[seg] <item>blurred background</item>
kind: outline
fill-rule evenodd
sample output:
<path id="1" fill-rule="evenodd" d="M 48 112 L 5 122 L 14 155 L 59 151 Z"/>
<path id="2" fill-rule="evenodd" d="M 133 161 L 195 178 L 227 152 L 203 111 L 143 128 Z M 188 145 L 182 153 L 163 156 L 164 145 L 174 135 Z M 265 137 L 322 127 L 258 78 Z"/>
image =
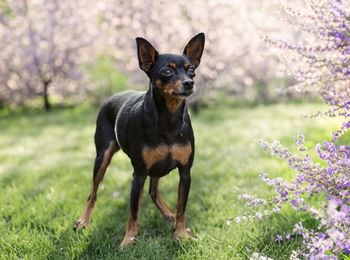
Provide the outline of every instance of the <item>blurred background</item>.
<path id="1" fill-rule="evenodd" d="M 206 48 L 197 75 L 198 91 L 190 102 L 196 112 L 203 106 L 212 106 L 226 98 L 237 104 L 261 104 L 299 98 L 298 94 L 280 90 L 294 84 L 294 80 L 283 73 L 284 68 L 278 60 L 279 54 L 268 48 L 264 41 L 265 34 L 275 39 L 285 39 L 296 43 L 301 37 L 300 33 L 286 28 L 289 24 L 283 21 L 284 15 L 280 5 L 273 1 L 199 0 L 189 1 L 115 0 L 102 0 L 98 1 L 82 0 L 24 0 L 8 1 L 0 0 L 0 106 L 11 109 L 21 106 L 41 107 L 47 110 L 52 106 L 76 105 L 85 102 L 99 104 L 107 97 L 116 92 L 130 88 L 147 89 L 148 85 L 146 76 L 138 67 L 135 39 L 138 36 L 146 38 L 162 53 L 181 53 L 185 45 L 192 36 L 200 32 L 206 33 Z"/>
<path id="2" fill-rule="evenodd" d="M 293 153 L 299 153 L 293 139 L 297 129 L 302 129 L 310 154 L 317 159 L 317 153 L 313 149 L 318 142 L 331 138 L 331 131 L 339 127 L 343 121 L 335 118 L 306 120 L 300 114 L 312 115 L 329 107 L 320 100 L 317 85 L 294 92 L 297 81 L 307 72 L 306 80 L 317 79 L 326 71 L 325 78 L 333 84 L 334 69 L 323 70 L 294 56 L 288 51 L 292 45 L 303 54 L 315 51 L 302 46 L 314 46 L 313 34 L 319 35 L 318 30 L 307 34 L 301 16 L 289 14 L 281 5 L 281 1 L 242 0 L 192 0 L 164 1 L 140 0 L 0 0 L 0 259 L 251 259 L 253 252 L 261 252 L 275 259 L 289 259 L 290 255 L 302 245 L 302 239 L 295 237 L 287 243 L 276 241 L 275 237 L 293 230 L 295 223 L 306 219 L 312 229 L 317 230 L 317 224 L 304 213 L 296 214 L 292 208 L 286 208 L 282 215 L 272 215 L 261 221 L 235 223 L 236 216 L 256 216 L 255 209 L 248 209 L 237 197 L 245 193 L 267 198 L 273 196 L 275 188 L 264 184 L 258 177 L 262 170 L 272 176 L 292 180 L 294 172 L 290 170 L 288 162 L 277 160 L 261 148 L 256 140 L 263 138 L 268 141 L 279 140 Z M 74 232 L 72 228 L 82 211 L 89 193 L 94 159 L 96 155 L 93 139 L 98 106 L 107 98 L 117 92 L 129 89 L 148 90 L 148 77 L 138 66 L 135 37 L 143 37 L 150 41 L 160 53 L 181 53 L 190 39 L 200 31 L 206 34 L 205 50 L 196 73 L 197 93 L 189 100 L 191 107 L 191 117 L 196 139 L 196 153 L 192 173 L 192 186 L 186 213 L 187 224 L 198 239 L 182 243 L 174 243 L 172 236 L 172 227 L 166 224 L 146 192 L 143 200 L 139 234 L 134 247 L 120 251 L 118 246 L 123 237 L 127 220 L 129 195 L 133 169 L 127 156 L 121 152 L 116 154 L 99 189 L 99 198 L 90 227 L 82 232 Z M 171 207 L 175 209 L 177 194 L 178 174 L 170 174 L 161 180 L 160 191 Z M 304 0 L 293 0 L 286 3 L 306 12 L 305 17 L 309 18 Z M 326 94 L 334 95 L 332 87 Z M 326 27 L 320 22 L 321 33 Z M 287 75 L 300 75 L 296 79 Z M 330 55 L 335 61 L 338 56 Z"/>

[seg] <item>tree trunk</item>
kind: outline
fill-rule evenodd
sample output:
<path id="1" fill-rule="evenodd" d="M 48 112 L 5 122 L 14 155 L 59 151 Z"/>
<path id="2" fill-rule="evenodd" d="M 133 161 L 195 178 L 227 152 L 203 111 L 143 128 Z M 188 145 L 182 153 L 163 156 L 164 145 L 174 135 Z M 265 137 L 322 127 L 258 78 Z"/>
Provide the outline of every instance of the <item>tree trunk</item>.
<path id="1" fill-rule="evenodd" d="M 200 103 L 197 99 L 197 101 L 192 102 L 190 105 L 192 109 L 192 111 L 193 111 L 196 116 L 197 114 L 198 116 L 200 107 Z"/>
<path id="2" fill-rule="evenodd" d="M 44 90 L 43 94 L 44 102 L 44 108 L 47 112 L 48 111 L 51 109 L 51 104 L 49 103 L 48 92 L 48 87 L 50 83 L 50 81 L 45 81 L 44 84 Z"/>
<path id="3" fill-rule="evenodd" d="M 258 99 L 258 103 L 265 104 L 266 104 L 271 101 L 269 86 L 266 82 L 262 80 L 258 80 L 257 83 L 258 84 L 257 87 Z"/>

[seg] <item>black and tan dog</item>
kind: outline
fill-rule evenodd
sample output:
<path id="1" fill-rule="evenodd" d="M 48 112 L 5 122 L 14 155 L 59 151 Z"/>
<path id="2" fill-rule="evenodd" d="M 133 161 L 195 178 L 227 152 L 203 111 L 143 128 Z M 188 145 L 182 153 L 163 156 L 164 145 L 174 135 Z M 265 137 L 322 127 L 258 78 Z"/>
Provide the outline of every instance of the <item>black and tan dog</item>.
<path id="1" fill-rule="evenodd" d="M 183 55 L 165 54 L 160 55 L 150 43 L 142 38 L 136 38 L 139 63 L 140 68 L 147 74 L 150 80 L 148 92 L 127 91 L 117 94 L 108 100 L 101 108 L 98 115 L 95 136 L 95 142 L 97 154 L 94 167 L 92 187 L 85 210 L 80 218 L 75 224 L 75 228 L 83 228 L 89 225 L 92 213 L 97 197 L 97 190 L 114 153 L 121 148 L 129 157 L 134 168 L 132 186 L 130 196 L 130 210 L 125 237 L 120 246 L 133 243 L 138 227 L 138 220 L 143 194 L 143 188 L 146 178 L 150 175 L 150 182 L 149 193 L 157 207 L 167 220 L 172 222 L 174 226 L 174 239 L 191 236 L 186 227 L 185 220 L 185 210 L 191 183 L 190 171 L 192 166 L 194 155 L 194 137 L 186 103 L 186 99 L 194 93 L 194 84 L 195 70 L 199 64 L 203 51 L 205 38 L 202 32 L 191 39 L 183 51 Z M 159 179 L 178 167 L 180 178 L 176 211 L 176 215 L 160 196 L 158 188 Z"/>

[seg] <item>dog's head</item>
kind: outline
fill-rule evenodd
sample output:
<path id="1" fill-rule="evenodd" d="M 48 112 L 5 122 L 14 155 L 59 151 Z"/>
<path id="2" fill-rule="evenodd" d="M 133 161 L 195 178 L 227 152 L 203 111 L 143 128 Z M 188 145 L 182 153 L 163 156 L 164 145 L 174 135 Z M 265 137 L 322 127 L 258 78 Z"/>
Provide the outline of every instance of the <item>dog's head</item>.
<path id="1" fill-rule="evenodd" d="M 192 38 L 185 47 L 182 55 L 168 54 L 159 54 L 155 48 L 146 40 L 142 38 L 136 38 L 139 64 L 140 68 L 145 71 L 151 81 L 152 85 L 156 87 L 159 92 L 167 98 L 173 98 L 183 100 L 191 96 L 195 90 L 194 82 L 195 70 L 198 66 L 200 62 L 204 47 L 205 37 L 203 33 L 200 33 Z"/>

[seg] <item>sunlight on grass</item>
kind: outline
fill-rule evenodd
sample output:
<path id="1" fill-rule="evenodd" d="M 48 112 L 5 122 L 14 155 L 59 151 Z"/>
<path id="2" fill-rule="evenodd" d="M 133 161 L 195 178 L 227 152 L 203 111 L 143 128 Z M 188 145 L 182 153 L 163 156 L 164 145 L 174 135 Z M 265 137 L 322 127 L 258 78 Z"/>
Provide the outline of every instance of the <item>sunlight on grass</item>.
<path id="1" fill-rule="evenodd" d="M 262 170 L 273 176 L 283 176 L 288 178 L 292 175 L 287 164 L 272 157 L 257 144 L 256 139 L 263 138 L 269 141 L 276 139 L 296 153 L 293 137 L 299 127 L 305 135 L 309 149 L 339 126 L 339 121 L 319 118 L 310 120 L 297 116 L 303 113 L 315 113 L 325 106 L 314 104 L 280 104 L 253 108 L 228 108 L 223 106 L 203 110 L 199 116 L 191 116 L 196 138 L 196 155 L 192 174 L 193 178 L 187 211 L 187 223 L 199 240 L 179 242 L 172 241 L 172 227 L 164 221 L 147 194 L 148 180 L 145 186 L 145 195 L 142 207 L 137 244 L 120 252 L 118 245 L 123 238 L 127 217 L 132 168 L 126 155 L 120 152 L 115 155 L 99 191 L 99 198 L 90 228 L 79 232 L 73 232 L 72 227 L 84 207 L 89 192 L 95 151 L 93 142 L 94 126 L 97 109 L 74 109 L 56 110 L 50 113 L 24 113 L 0 117 L 0 186 L 1 190 L 0 205 L 0 259 L 23 258 L 31 259 L 68 258 L 174 259 L 204 258 L 209 259 L 224 259 L 247 258 L 251 252 L 258 251 L 282 259 L 300 244 L 300 240 L 296 238 L 287 243 L 276 243 L 270 236 L 292 229 L 298 219 L 307 217 L 287 210 L 280 216 L 271 216 L 260 222 L 238 223 L 227 224 L 227 220 L 233 220 L 237 215 L 250 213 L 237 198 L 239 194 L 248 193 L 266 196 L 272 192 L 271 188 L 263 184 L 257 177 Z M 178 174 L 174 172 L 160 181 L 160 190 L 166 200 L 175 208 L 178 180 Z"/>

